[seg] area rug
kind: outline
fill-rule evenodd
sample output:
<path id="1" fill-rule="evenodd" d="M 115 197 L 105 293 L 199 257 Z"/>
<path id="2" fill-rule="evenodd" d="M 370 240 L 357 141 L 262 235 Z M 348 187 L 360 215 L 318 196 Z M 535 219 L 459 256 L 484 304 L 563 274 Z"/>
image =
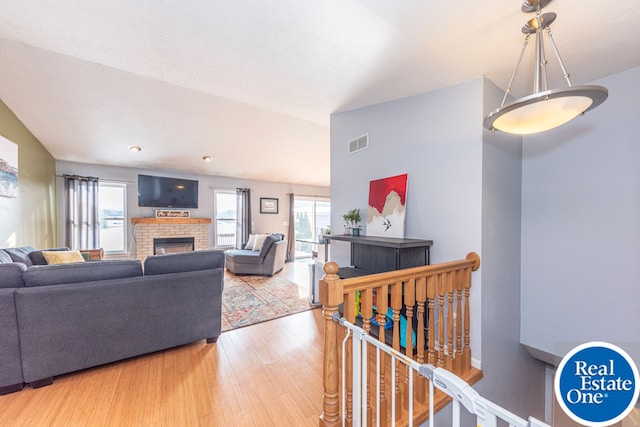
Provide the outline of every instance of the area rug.
<path id="1" fill-rule="evenodd" d="M 222 332 L 270 320 L 311 309 L 312 307 L 309 303 L 309 289 L 299 285 L 283 277 L 247 276 L 225 277 L 222 299 Z"/>

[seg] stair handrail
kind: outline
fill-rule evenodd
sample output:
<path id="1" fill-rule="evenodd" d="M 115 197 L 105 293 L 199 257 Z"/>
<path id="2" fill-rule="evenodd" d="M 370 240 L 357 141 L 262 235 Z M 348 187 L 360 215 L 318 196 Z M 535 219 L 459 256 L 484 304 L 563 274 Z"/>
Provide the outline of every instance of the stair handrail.
<path id="1" fill-rule="evenodd" d="M 339 306 L 345 302 L 345 296 L 358 291 L 366 292 L 390 284 L 414 283 L 417 277 L 428 282 L 436 276 L 440 278 L 437 286 L 440 291 L 449 292 L 448 308 L 453 307 L 451 294 L 456 291 L 459 295 L 464 291 L 465 298 L 464 313 L 461 312 L 460 301 L 457 302 L 458 322 L 464 317 L 464 325 L 457 324 L 458 328 L 465 330 L 464 342 L 465 352 L 462 358 L 469 365 L 471 357 L 469 346 L 469 305 L 468 301 L 471 278 L 471 271 L 476 271 L 480 265 L 480 258 L 476 252 L 470 252 L 465 259 L 437 264 L 403 269 L 357 277 L 339 279 L 339 265 L 334 262 L 327 262 L 324 266 L 325 276 L 319 281 L 319 298 L 323 305 L 324 335 L 323 384 L 323 412 L 320 418 L 320 427 L 340 426 L 339 365 L 339 352 L 338 337 L 339 325 L 334 322 L 333 318 L 339 311 Z M 458 337 L 456 342 L 451 340 L 441 343 L 437 357 L 440 365 L 443 359 L 444 347 L 448 345 L 449 350 L 462 340 Z M 454 283 L 465 282 L 464 288 L 451 289 Z M 370 294 L 369 299 L 364 301 L 364 305 L 371 311 Z M 449 329 L 452 324 L 454 315 L 449 317 Z M 351 310 L 351 304 L 345 304 L 345 310 Z M 440 301 L 442 312 L 445 303 Z M 443 321 L 438 327 L 444 328 Z M 452 277 L 459 273 L 455 281 Z M 433 295 L 427 297 L 433 300 Z M 434 285 L 428 289 L 435 289 Z M 446 360 L 448 365 L 451 360 Z"/>

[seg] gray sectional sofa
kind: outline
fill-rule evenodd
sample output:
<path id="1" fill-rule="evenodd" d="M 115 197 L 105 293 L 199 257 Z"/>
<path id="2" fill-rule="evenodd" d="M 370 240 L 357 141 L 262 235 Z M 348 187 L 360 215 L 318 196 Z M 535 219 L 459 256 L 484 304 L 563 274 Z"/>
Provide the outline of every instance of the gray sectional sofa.
<path id="1" fill-rule="evenodd" d="M 283 269 L 285 263 L 287 246 L 288 241 L 280 234 L 272 234 L 267 236 L 259 250 L 254 250 L 245 248 L 246 244 L 242 244 L 242 249 L 225 250 L 225 263 L 227 270 L 237 275 L 251 274 L 271 276 Z"/>
<path id="2" fill-rule="evenodd" d="M 205 339 L 210 343 L 216 341 L 221 332 L 221 300 L 223 285 L 224 252 L 220 251 L 200 251 L 148 257 L 143 264 L 133 260 L 112 260 L 56 265 L 33 265 L 34 247 L 0 249 L 0 394 L 21 390 L 26 382 L 35 387 L 50 384 L 55 376 Z"/>

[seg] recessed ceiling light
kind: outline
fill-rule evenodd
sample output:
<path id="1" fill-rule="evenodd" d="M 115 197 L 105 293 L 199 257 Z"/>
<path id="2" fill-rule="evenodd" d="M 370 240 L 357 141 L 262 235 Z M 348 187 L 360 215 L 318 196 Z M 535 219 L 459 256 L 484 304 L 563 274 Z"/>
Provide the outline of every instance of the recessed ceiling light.
<path id="1" fill-rule="evenodd" d="M 142 150 L 140 146 L 134 145 L 130 146 L 128 146 L 128 149 L 133 152 L 140 152 Z"/>
<path id="2" fill-rule="evenodd" d="M 213 160 L 212 156 L 206 155 L 202 157 L 203 160 L 207 162 L 211 162 Z"/>

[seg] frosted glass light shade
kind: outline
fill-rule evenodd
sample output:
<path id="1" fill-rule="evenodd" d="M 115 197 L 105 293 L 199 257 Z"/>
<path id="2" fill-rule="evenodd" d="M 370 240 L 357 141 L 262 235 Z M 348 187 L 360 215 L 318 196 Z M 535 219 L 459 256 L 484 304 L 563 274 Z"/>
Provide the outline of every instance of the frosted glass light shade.
<path id="1" fill-rule="evenodd" d="M 505 105 L 485 117 L 484 124 L 486 128 L 492 130 L 496 129 L 508 133 L 524 135 L 537 133 L 552 129 L 566 123 L 581 114 L 596 107 L 606 100 L 608 93 L 607 89 L 600 86 L 578 86 L 545 91 L 524 97 Z"/>

